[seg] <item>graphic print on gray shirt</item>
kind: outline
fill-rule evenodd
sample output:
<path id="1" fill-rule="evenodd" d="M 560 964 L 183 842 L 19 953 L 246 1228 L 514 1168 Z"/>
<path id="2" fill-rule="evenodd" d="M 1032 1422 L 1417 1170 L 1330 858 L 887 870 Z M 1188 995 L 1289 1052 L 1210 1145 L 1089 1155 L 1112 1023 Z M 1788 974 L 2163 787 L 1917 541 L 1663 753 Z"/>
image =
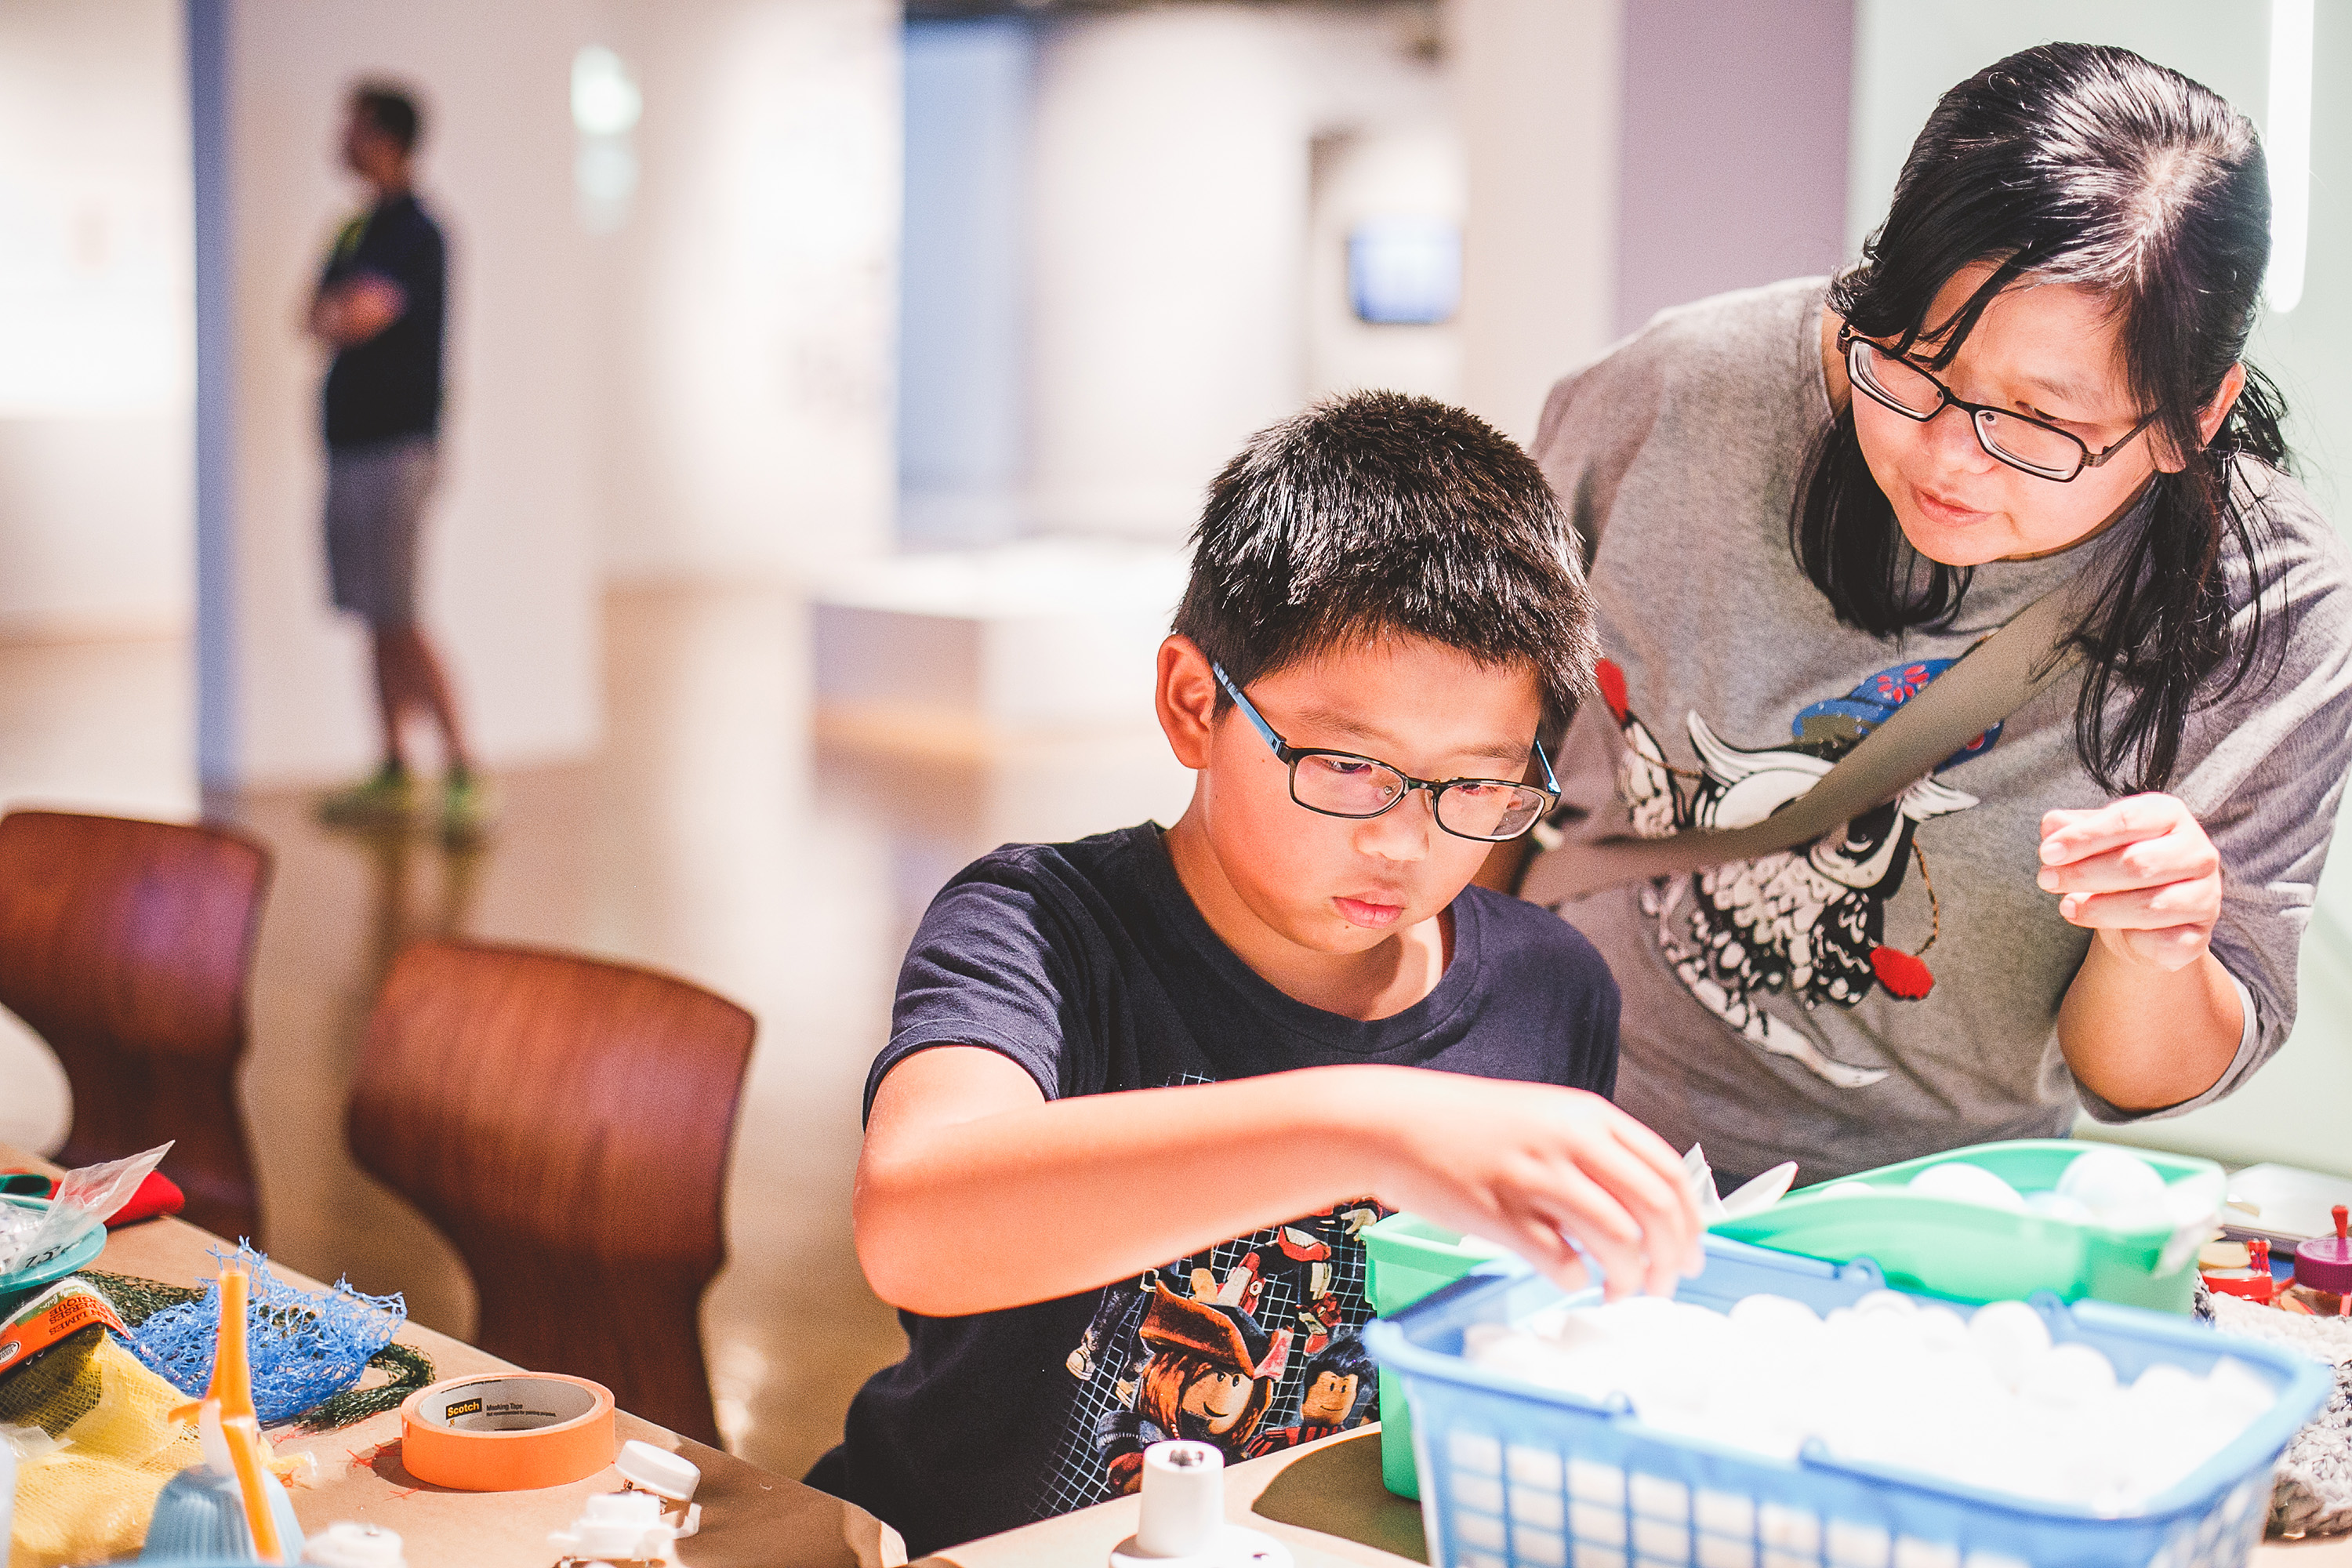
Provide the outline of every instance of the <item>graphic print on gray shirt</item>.
<path id="1" fill-rule="evenodd" d="M 2104 1121 L 2134 1119 L 2075 1084 L 2057 1043 L 2055 1014 L 2091 941 L 2034 882 L 2042 813 L 2105 804 L 2074 747 L 2079 675 L 2069 675 L 1885 806 L 1810 848 L 1602 891 L 1560 910 L 1607 957 L 1624 994 L 1618 1102 L 1678 1147 L 1703 1141 L 1717 1169 L 1753 1173 L 1790 1157 L 1814 1181 L 1969 1142 L 2063 1133 L 2080 1104 Z M 1805 450 L 1831 416 L 1819 345 L 1823 279 L 1722 296 L 1670 312 L 1558 384 L 1548 399 L 1533 449 L 1583 537 L 1604 652 L 1603 697 L 1571 726 L 1558 768 L 1575 837 L 1664 832 L 1758 820 L 1806 789 L 1869 730 L 2042 594 L 2127 542 L 2132 520 L 2056 556 L 1981 565 L 1950 625 L 1883 638 L 1843 626 L 1791 556 L 1788 520 Z M 2343 545 L 2292 479 L 2242 462 L 2239 480 L 2259 493 L 2263 644 L 2243 685 L 2189 715 L 2171 788 L 2207 831 L 2223 861 L 2224 901 L 2211 949 L 2252 1004 L 2241 1050 L 2213 1088 L 2169 1114 L 2231 1092 L 2280 1047 L 2294 1017 L 2296 957 L 2352 755 L 2352 578 Z M 2256 595 L 2247 562 L 2224 546 L 2231 607 L 2243 626 Z"/>

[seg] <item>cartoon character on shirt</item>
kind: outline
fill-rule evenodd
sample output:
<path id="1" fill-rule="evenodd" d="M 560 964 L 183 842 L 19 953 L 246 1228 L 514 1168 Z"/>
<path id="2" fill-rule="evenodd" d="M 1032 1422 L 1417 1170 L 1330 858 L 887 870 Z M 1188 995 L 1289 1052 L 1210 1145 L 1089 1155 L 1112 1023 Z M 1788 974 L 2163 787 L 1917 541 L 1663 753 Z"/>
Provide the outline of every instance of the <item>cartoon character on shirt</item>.
<path id="1" fill-rule="evenodd" d="M 1263 1422 L 1286 1365 L 1292 1337 L 1287 1329 L 1268 1332 L 1240 1307 L 1182 1296 L 1163 1283 L 1156 1283 L 1138 1333 L 1149 1355 L 1136 1374 L 1132 1408 L 1116 1407 L 1104 1413 L 1097 1431 L 1113 1495 L 1133 1492 L 1140 1486 L 1143 1451 L 1153 1443 L 1174 1437 L 1213 1444 L 1232 1462 L 1242 1460 Z"/>
<path id="2" fill-rule="evenodd" d="M 2000 733 L 1998 723 L 1890 801 L 1805 847 L 1658 879 L 1642 893 L 1644 911 L 1655 921 L 1659 948 L 1692 994 L 1754 1046 L 1793 1059 L 1838 1088 L 1863 1089 L 1887 1074 L 1831 1058 L 1807 1034 L 1758 1005 L 1759 994 L 1790 995 L 1811 1010 L 1825 1004 L 1851 1008 L 1876 991 L 1903 1002 L 1924 998 L 1935 982 L 1923 956 L 1940 933 L 1940 910 L 1916 833 L 1921 823 L 1977 806 L 1979 799 L 1943 783 L 1938 775 L 1990 750 Z M 1955 661 L 1915 660 L 1874 673 L 1843 698 L 1808 705 L 1794 717 L 1790 745 L 1749 751 L 1731 746 L 1696 712 L 1686 715 L 1686 728 L 1702 768 L 1696 773 L 1675 767 L 1628 703 L 1624 673 L 1606 659 L 1596 673 L 1625 744 L 1620 758 L 1619 786 L 1637 835 L 1654 837 L 1691 829 L 1728 829 L 1759 823 L 1808 791 L 1867 734 Z M 1887 911 L 1916 863 L 1927 895 L 1928 935 L 1915 952 L 1886 942 Z"/>
<path id="3" fill-rule="evenodd" d="M 1331 1342 L 1305 1367 L 1297 1423 L 1261 1433 L 1249 1446 L 1249 1457 L 1284 1450 L 1337 1434 L 1366 1419 L 1377 1388 L 1376 1368 L 1357 1335 L 1350 1333 Z"/>
<path id="4" fill-rule="evenodd" d="M 1360 1255 L 1360 1233 L 1390 1212 L 1370 1200 L 1353 1200 L 1257 1234 L 1248 1240 L 1249 1249 L 1220 1278 L 1214 1268 L 1216 1247 L 1103 1289 L 1087 1329 L 1064 1360 L 1067 1372 L 1081 1382 L 1089 1381 L 1109 1350 L 1133 1332 L 1144 1299 L 1162 1276 L 1187 1285 L 1193 1299 L 1234 1306 L 1261 1320 L 1270 1293 L 1292 1313 L 1306 1338 L 1300 1348 L 1307 1356 L 1319 1352 L 1347 1321 L 1350 1303 L 1335 1289 L 1342 1252 Z"/>

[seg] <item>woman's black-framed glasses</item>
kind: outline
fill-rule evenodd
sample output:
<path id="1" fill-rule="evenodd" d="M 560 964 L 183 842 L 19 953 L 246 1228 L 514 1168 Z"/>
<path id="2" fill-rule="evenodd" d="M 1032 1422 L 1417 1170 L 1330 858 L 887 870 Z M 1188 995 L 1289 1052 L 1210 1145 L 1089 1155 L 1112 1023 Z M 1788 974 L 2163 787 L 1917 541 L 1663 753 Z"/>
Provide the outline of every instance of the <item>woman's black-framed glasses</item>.
<path id="1" fill-rule="evenodd" d="M 1295 803 L 1318 814 L 1348 819 L 1372 819 L 1393 808 L 1416 789 L 1429 791 L 1434 820 L 1447 833 L 1468 839 L 1500 843 L 1528 832 L 1559 797 L 1559 784 L 1539 741 L 1531 749 L 1544 773 L 1545 788 L 1513 781 L 1486 779 L 1423 780 L 1374 758 L 1339 751 L 1292 746 L 1273 729 L 1218 663 L 1211 666 L 1222 687 L 1288 769 L 1290 795 Z"/>
<path id="2" fill-rule="evenodd" d="M 2057 482 L 2069 482 L 2085 468 L 2100 467 L 2149 427 L 2158 416 L 2152 411 L 2116 442 L 2095 453 L 2078 437 L 2041 420 L 2001 408 L 1970 403 L 1957 397 L 1939 379 L 1913 362 L 1856 334 L 1850 326 L 1841 329 L 1839 342 L 1853 384 L 1877 403 L 1915 422 L 1933 420 L 1948 405 L 1968 414 L 1980 447 L 1990 457 L 2035 477 Z"/>

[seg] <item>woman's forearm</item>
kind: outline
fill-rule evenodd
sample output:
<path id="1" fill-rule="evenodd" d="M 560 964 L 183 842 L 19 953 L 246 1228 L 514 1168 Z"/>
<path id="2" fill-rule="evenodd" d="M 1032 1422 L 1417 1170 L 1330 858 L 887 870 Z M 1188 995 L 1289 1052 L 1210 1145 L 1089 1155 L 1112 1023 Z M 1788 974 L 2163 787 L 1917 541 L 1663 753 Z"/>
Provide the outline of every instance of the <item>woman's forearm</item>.
<path id="1" fill-rule="evenodd" d="M 2244 1026 L 2242 1001 L 2234 981 L 2210 952 L 2179 970 L 2168 972 L 2133 961 L 2111 946 L 2113 932 L 2098 932 L 2062 1005 L 2058 1018 L 2059 1043 L 2076 1080 L 2119 1109 L 2137 1111 L 2158 1110 L 2193 1099 L 2213 1086 L 2235 1058 Z"/>

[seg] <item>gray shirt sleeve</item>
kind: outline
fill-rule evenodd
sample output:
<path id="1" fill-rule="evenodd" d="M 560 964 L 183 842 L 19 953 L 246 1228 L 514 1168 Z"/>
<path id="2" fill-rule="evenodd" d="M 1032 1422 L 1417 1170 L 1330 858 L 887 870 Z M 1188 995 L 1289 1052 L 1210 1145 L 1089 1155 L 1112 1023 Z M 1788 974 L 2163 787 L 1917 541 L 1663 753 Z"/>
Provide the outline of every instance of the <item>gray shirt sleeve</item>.
<path id="1" fill-rule="evenodd" d="M 2284 1045 L 2296 1016 L 2298 950 L 2308 924 L 2352 760 L 2352 570 L 2340 542 L 2294 481 L 2248 466 L 2245 470 L 2260 493 L 2259 566 L 2265 580 L 2255 656 L 2233 691 L 2221 692 L 2232 671 L 2219 670 L 2184 731 L 2184 772 L 2172 787 L 2214 843 L 2223 868 L 2223 902 L 2210 950 L 2252 1001 L 2252 1017 L 2234 1060 L 2210 1088 L 2189 1101 L 2148 1112 L 2124 1111 L 2078 1086 L 2084 1107 L 2096 1121 L 2120 1122 L 2180 1114 L 2232 1093 Z M 2240 631 L 2252 636 L 2256 625 L 2250 573 L 2233 551 L 2230 568 Z"/>

